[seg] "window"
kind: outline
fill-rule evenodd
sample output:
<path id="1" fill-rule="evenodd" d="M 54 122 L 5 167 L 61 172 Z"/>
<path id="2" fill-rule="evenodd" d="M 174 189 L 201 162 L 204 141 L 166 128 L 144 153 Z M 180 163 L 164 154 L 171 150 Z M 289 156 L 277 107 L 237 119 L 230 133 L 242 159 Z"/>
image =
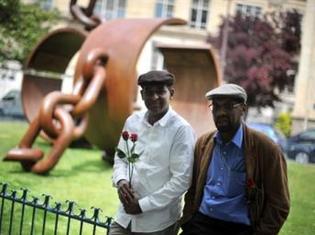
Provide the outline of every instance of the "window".
<path id="1" fill-rule="evenodd" d="M 151 67 L 151 70 L 160 70 L 164 68 L 164 58 L 162 54 L 158 48 L 156 48 L 155 44 L 157 43 L 153 42 L 152 49 Z"/>
<path id="2" fill-rule="evenodd" d="M 257 18 L 260 17 L 261 13 L 261 7 L 248 5 L 241 4 L 237 4 L 236 7 L 236 11 L 237 13 L 247 17 L 253 17 Z"/>
<path id="3" fill-rule="evenodd" d="M 155 17 L 161 18 L 164 17 L 172 17 L 173 15 L 174 8 L 174 4 L 175 0 L 156 0 L 155 11 Z"/>
<path id="4" fill-rule="evenodd" d="M 53 8 L 53 0 L 40 0 L 40 7 L 45 10 L 49 10 Z"/>
<path id="5" fill-rule="evenodd" d="M 126 4 L 126 0 L 98 0 L 96 3 L 94 10 L 94 14 L 95 13 L 103 17 L 107 20 L 109 20 L 117 18 L 123 18 L 125 15 Z"/>
<path id="6" fill-rule="evenodd" d="M 209 0 L 192 0 L 191 14 L 190 25 L 190 26 L 194 28 L 205 29 L 207 24 L 208 12 L 209 4 Z"/>
<path id="7" fill-rule="evenodd" d="M 303 139 L 315 139 L 315 130 L 309 130 L 305 131 L 306 132 L 301 133 L 300 137 Z"/>

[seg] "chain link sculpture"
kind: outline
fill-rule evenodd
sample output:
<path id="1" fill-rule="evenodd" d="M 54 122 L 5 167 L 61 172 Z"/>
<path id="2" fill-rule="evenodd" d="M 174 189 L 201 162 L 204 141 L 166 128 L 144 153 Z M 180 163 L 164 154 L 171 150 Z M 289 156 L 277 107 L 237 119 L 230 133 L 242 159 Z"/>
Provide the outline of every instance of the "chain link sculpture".
<path id="1" fill-rule="evenodd" d="M 88 117 L 87 112 L 94 104 L 98 96 L 103 83 L 106 77 L 105 65 L 108 58 L 106 54 L 100 49 L 94 49 L 89 53 L 83 66 L 83 70 L 82 77 L 74 84 L 73 94 L 64 94 L 59 91 L 55 91 L 48 94 L 44 99 L 41 105 L 39 113 L 31 123 L 26 133 L 20 142 L 18 148 L 10 150 L 4 160 L 20 161 L 25 170 L 40 174 L 46 173 L 55 166 L 63 153 L 72 141 L 81 137 L 84 133 L 86 129 L 88 121 Z M 34 142 L 42 130 L 53 142 L 53 147 L 46 157 L 40 149 L 32 148 Z"/>
<path id="2" fill-rule="evenodd" d="M 94 15 L 93 16 L 93 11 L 96 1 L 97 0 L 90 0 L 88 6 L 89 7 L 84 8 L 77 5 L 77 0 L 71 0 L 70 3 L 70 12 L 74 18 L 78 20 L 79 22 L 85 26 L 85 29 L 89 30 L 93 29 L 99 25 L 100 24 L 104 22 L 104 20 L 98 16 Z"/>
<path id="3" fill-rule="evenodd" d="M 96 0 L 91 0 L 86 8 L 79 7 L 76 0 L 70 0 L 70 11 L 75 18 L 81 22 L 85 30 L 69 27 L 62 28 L 52 31 L 37 44 L 25 64 L 22 85 L 22 101 L 25 115 L 30 124 L 26 133 L 20 142 L 17 148 L 10 150 L 4 160 L 20 162 L 24 170 L 39 174 L 46 174 L 57 164 L 63 153 L 73 140 L 83 137 L 91 144 L 103 150 L 112 159 L 126 118 L 134 111 L 137 94 L 137 74 L 136 67 L 139 56 L 146 42 L 154 32 L 158 30 L 162 25 L 185 25 L 186 21 L 177 18 L 157 19 L 118 19 L 105 22 L 93 15 L 93 10 Z M 173 108 L 189 121 L 199 134 L 204 130 L 208 128 L 207 107 L 203 94 L 210 88 L 219 85 L 221 78 L 216 58 L 209 46 L 189 47 L 185 45 L 181 47 L 168 46 L 159 48 L 164 55 L 166 68 L 178 77 L 175 88 L 177 92 L 172 104 Z M 75 62 L 73 80 L 73 88 L 70 94 L 61 93 L 61 79 L 73 58 Z M 52 143 L 52 148 L 45 156 L 41 149 L 33 148 L 34 142 L 39 135 Z"/>

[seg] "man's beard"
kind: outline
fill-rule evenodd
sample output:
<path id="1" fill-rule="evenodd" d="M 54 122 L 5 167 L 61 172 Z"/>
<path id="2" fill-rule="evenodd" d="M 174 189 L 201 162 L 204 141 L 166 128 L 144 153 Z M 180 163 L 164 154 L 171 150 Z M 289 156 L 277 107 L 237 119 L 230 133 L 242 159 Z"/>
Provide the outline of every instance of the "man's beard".
<path id="1" fill-rule="evenodd" d="M 227 117 L 221 117 L 219 118 L 215 121 L 215 124 L 218 131 L 222 133 L 229 132 L 233 131 L 234 129 L 234 127 L 231 122 L 229 118 Z"/>
<path id="2" fill-rule="evenodd" d="M 217 130 L 221 133 L 225 133 L 230 132 L 234 129 L 231 125 L 228 125 L 224 126 L 217 126 Z"/>

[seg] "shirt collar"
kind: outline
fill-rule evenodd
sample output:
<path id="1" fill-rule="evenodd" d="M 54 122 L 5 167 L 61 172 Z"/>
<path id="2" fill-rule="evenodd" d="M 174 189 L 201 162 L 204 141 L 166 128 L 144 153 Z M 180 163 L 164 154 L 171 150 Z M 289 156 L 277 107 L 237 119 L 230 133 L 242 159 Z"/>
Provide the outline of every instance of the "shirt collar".
<path id="1" fill-rule="evenodd" d="M 242 148 L 243 136 L 243 128 L 242 123 L 233 137 L 231 141 L 233 143 L 239 148 L 241 149 Z M 222 138 L 219 132 L 217 131 L 215 134 L 214 138 L 216 142 L 218 142 L 220 144 L 224 143 L 223 142 Z"/>
<path id="2" fill-rule="evenodd" d="M 171 118 L 173 111 L 170 105 L 167 112 L 161 119 L 159 119 L 156 123 L 155 121 L 154 125 L 159 125 L 163 127 L 166 126 L 167 123 L 170 118 Z M 144 116 L 144 120 L 143 120 L 146 124 L 152 126 L 148 123 L 147 119 L 148 113 L 147 111 Z"/>

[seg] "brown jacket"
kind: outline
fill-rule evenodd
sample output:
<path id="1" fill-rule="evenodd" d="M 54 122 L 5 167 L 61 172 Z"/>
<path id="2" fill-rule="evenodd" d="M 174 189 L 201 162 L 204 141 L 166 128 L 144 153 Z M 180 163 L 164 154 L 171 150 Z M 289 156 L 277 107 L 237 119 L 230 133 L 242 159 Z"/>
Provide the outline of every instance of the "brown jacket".
<path id="1" fill-rule="evenodd" d="M 249 128 L 244 125 L 244 142 L 247 185 L 247 197 L 249 208 L 250 217 L 254 230 L 255 235 L 267 235 L 277 234 L 281 228 L 288 215 L 290 206 L 290 202 L 288 186 L 287 171 L 286 161 L 280 149 L 272 141 L 262 134 Z M 196 143 L 194 161 L 194 168 L 192 184 L 185 196 L 185 205 L 181 222 L 185 224 L 198 209 L 202 199 L 204 186 L 206 181 L 208 167 L 211 160 L 214 144 L 213 133 L 207 133 L 199 138 Z"/>

